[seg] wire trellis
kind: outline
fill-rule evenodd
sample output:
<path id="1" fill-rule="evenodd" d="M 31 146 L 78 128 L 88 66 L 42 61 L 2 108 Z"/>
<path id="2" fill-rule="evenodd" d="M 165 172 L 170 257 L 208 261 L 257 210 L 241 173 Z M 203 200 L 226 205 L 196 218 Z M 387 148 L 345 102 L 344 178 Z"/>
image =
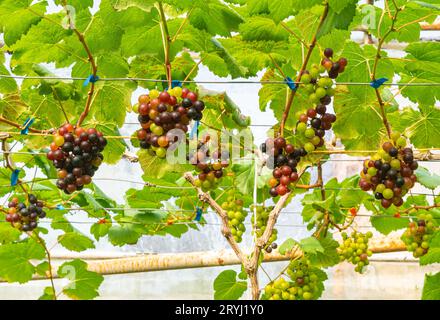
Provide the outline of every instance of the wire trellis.
<path id="1" fill-rule="evenodd" d="M 286 81 L 264 80 L 218 80 L 214 81 L 204 80 L 182 80 L 181 83 L 210 84 L 282 84 L 286 84 Z M 8 78 L 26 80 L 47 80 L 80 81 L 84 81 L 88 79 L 83 77 L 74 77 L 52 76 L 29 76 L 7 75 L 0 75 L 0 78 Z M 168 80 L 160 79 L 152 79 L 136 77 L 125 77 L 121 78 L 115 77 L 110 77 L 106 78 L 100 78 L 99 81 L 107 81 L 111 82 L 126 81 L 148 82 L 159 83 L 168 83 Z M 424 86 L 422 87 L 440 86 L 440 83 L 431 82 L 419 83 L 412 82 L 400 83 L 392 82 L 390 83 L 384 83 L 383 86 Z M 360 86 L 370 86 L 371 82 L 339 82 L 335 85 Z M 292 82 L 297 85 L 302 83 L 300 82 Z"/>

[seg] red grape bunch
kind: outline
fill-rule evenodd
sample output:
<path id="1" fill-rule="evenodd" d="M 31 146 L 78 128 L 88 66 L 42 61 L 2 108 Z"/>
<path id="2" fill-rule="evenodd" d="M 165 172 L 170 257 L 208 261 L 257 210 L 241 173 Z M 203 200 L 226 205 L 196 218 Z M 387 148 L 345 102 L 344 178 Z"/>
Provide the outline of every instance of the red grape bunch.
<path id="1" fill-rule="evenodd" d="M 38 225 L 38 219 L 43 218 L 47 215 L 43 209 L 44 203 L 38 200 L 35 195 L 29 193 L 28 198 L 29 205 L 27 206 L 24 202 L 19 202 L 18 198 L 14 198 L 10 201 L 8 205 L 9 209 L 5 219 L 8 223 L 9 221 L 13 227 L 21 231 L 27 232 L 35 229 Z"/>
<path id="2" fill-rule="evenodd" d="M 57 170 L 58 179 L 56 183 L 57 187 L 62 190 L 68 195 L 78 190 L 82 190 L 85 185 L 90 184 L 95 173 L 103 161 L 103 156 L 102 152 L 107 144 L 107 142 L 102 133 L 93 128 L 85 129 L 80 127 L 74 128 L 72 124 L 67 124 L 58 129 L 50 146 L 50 150 L 47 154 L 47 158 L 52 161 Z"/>
<path id="3" fill-rule="evenodd" d="M 266 142 L 261 145 L 261 150 L 269 155 L 267 162 L 268 168 L 273 170 L 273 177 L 269 180 L 270 194 L 273 197 L 282 196 L 286 194 L 290 191 L 289 186 L 297 181 L 299 178 L 296 168 L 302 156 L 308 155 L 304 148 L 295 149 L 294 145 L 287 144 L 285 138 L 279 137 L 274 139 L 270 138 L 266 140 Z"/>
<path id="4" fill-rule="evenodd" d="M 176 138 L 167 133 L 171 130 L 176 129 L 180 129 L 186 133 L 188 130 L 188 126 L 191 120 L 196 120 L 198 121 L 202 119 L 202 112 L 205 107 L 204 101 L 198 100 L 198 95 L 186 88 L 176 87 L 167 91 L 160 92 L 157 90 L 151 90 L 148 95 L 144 94 L 139 97 L 139 103 L 132 109 L 137 113 L 139 113 L 138 120 L 143 128 L 137 131 L 137 136 L 140 142 L 140 147 L 144 149 L 149 149 L 152 154 L 165 159 L 169 146 L 176 142 Z"/>
<path id="5" fill-rule="evenodd" d="M 295 131 L 305 136 L 308 140 L 304 145 L 305 151 L 310 152 L 324 145 L 324 138 L 326 131 L 331 129 L 333 123 L 337 120 L 335 115 L 327 112 L 327 107 L 331 102 L 335 92 L 333 79 L 336 79 L 338 74 L 344 71 L 347 61 L 344 57 L 337 62 L 333 63 L 330 59 L 333 55 L 333 50 L 329 48 L 323 53 L 327 56 L 322 60 L 321 66 L 313 65 L 310 71 L 305 71 L 301 77 L 301 82 L 304 86 L 304 90 L 309 96 L 309 101 L 315 106 L 309 109 L 304 113 L 297 114 L 298 119 L 298 123 Z M 329 74 L 325 74 L 327 70 Z"/>
<path id="6" fill-rule="evenodd" d="M 408 250 L 412 252 L 414 257 L 418 258 L 426 254 L 429 250 L 430 242 L 433 237 L 435 232 L 438 232 L 439 227 L 435 225 L 433 217 L 431 214 L 427 213 L 426 214 L 422 213 L 417 216 L 417 220 L 410 222 L 408 227 L 402 236 L 402 239 L 406 245 Z"/>
<path id="7" fill-rule="evenodd" d="M 403 198 L 414 185 L 417 180 L 417 178 L 414 172 L 418 167 L 418 163 L 414 158 L 412 149 L 407 147 L 407 139 L 397 132 L 393 132 L 389 141 L 385 141 L 379 151 L 368 160 L 365 160 L 359 183 L 360 188 L 365 191 L 372 190 L 376 199 L 380 200 L 382 207 L 387 208 L 394 204 L 397 208 L 403 204 Z"/>

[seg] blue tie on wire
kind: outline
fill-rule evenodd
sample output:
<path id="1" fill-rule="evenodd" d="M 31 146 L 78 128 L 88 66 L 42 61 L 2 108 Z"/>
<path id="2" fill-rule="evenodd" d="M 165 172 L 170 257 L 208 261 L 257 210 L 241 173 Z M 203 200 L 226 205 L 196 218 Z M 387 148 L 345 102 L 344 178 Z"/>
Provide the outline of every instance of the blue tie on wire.
<path id="1" fill-rule="evenodd" d="M 375 80 L 374 80 L 370 82 L 370 86 L 375 89 L 377 89 L 383 85 L 387 80 L 388 82 L 388 79 L 386 78 L 380 78 Z"/>
<path id="2" fill-rule="evenodd" d="M 202 216 L 203 210 L 199 207 L 197 207 L 196 210 L 196 216 L 194 220 L 200 222 Z"/>
<path id="3" fill-rule="evenodd" d="M 196 122 L 195 120 L 195 123 L 191 131 L 190 135 L 190 139 L 194 139 L 192 138 L 196 135 L 198 135 L 198 130 L 200 123 L 201 122 L 197 120 Z"/>
<path id="4" fill-rule="evenodd" d="M 99 76 L 91 75 L 84 81 L 83 86 L 88 86 L 90 82 L 91 83 L 95 83 L 100 79 Z"/>
<path id="5" fill-rule="evenodd" d="M 32 118 L 28 117 L 24 123 L 23 126 L 23 128 L 20 133 L 23 135 L 27 135 L 29 131 L 29 129 L 34 122 L 35 120 L 35 118 Z"/>
<path id="6" fill-rule="evenodd" d="M 284 80 L 287 85 L 291 90 L 295 90 L 297 89 L 297 85 L 295 83 L 290 77 L 286 77 Z"/>
<path id="7" fill-rule="evenodd" d="M 20 171 L 20 169 L 16 169 L 12 172 L 11 177 L 11 178 L 10 182 L 11 186 L 15 186 L 17 185 Z"/>
<path id="8" fill-rule="evenodd" d="M 57 206 L 56 204 L 56 209 L 59 210 L 64 210 L 65 209 L 63 205 L 59 204 Z"/>
<path id="9" fill-rule="evenodd" d="M 171 87 L 173 88 L 178 87 L 182 87 L 182 82 L 178 80 L 172 80 Z"/>

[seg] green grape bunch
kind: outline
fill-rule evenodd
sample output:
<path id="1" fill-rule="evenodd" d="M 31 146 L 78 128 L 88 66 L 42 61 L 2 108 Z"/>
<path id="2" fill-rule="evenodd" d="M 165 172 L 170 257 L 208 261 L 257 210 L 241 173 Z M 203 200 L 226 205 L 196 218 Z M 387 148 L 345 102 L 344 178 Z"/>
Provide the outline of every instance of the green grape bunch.
<path id="1" fill-rule="evenodd" d="M 340 261 L 347 261 L 355 265 L 355 271 L 361 273 L 364 271 L 365 266 L 369 265 L 369 261 L 368 258 L 372 256 L 372 251 L 368 247 L 368 241 L 374 235 L 370 232 L 362 233 L 355 231 L 349 236 L 344 231 L 342 234 L 343 242 L 340 244 L 338 252 L 339 253 Z"/>
<path id="2" fill-rule="evenodd" d="M 261 237 L 265 232 L 270 213 L 274 207 L 256 206 L 256 214 L 257 220 L 255 224 L 254 207 L 255 206 L 251 206 L 251 222 L 255 229 L 252 231 L 252 235 L 256 234 L 257 237 Z M 274 228 L 271 236 L 269 240 L 264 248 L 264 250 L 268 253 L 272 252 L 272 250 L 277 248 L 277 244 L 275 242 L 277 239 L 278 230 Z"/>
<path id="3" fill-rule="evenodd" d="M 311 262 L 306 255 L 302 257 L 291 261 L 288 267 L 287 274 L 291 281 L 288 281 L 282 277 L 281 277 L 270 283 L 265 287 L 264 292 L 263 299 L 272 300 L 317 300 L 321 295 L 323 287 L 323 281 L 319 276 L 320 269 L 313 267 Z"/>
<path id="4" fill-rule="evenodd" d="M 434 234 L 439 228 L 435 226 L 433 216 L 430 214 L 419 214 L 416 221 L 411 221 L 407 229 L 402 236 L 402 239 L 406 245 L 408 250 L 412 252 L 414 257 L 418 258 L 424 255 L 428 252 L 431 240 Z"/>
<path id="5" fill-rule="evenodd" d="M 244 224 L 247 214 L 243 207 L 243 200 L 239 199 L 236 199 L 234 195 L 234 191 L 229 191 L 227 201 L 223 202 L 220 206 L 227 212 L 228 218 L 228 222 L 230 229 L 231 227 L 231 232 L 236 242 L 240 243 L 242 241 L 242 237 L 246 229 Z"/>

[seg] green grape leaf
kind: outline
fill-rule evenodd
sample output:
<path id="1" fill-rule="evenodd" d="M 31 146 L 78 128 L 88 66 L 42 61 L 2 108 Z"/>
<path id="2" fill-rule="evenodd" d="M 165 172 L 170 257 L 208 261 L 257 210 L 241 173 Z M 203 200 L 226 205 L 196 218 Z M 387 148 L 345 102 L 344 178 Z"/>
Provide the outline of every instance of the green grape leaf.
<path id="1" fill-rule="evenodd" d="M 425 187 L 432 190 L 436 189 L 440 184 L 440 176 L 434 173 L 430 173 L 427 169 L 423 167 L 419 167 L 416 171 L 415 173 L 417 177 L 417 181 Z"/>
<path id="2" fill-rule="evenodd" d="M 299 244 L 300 244 L 301 249 L 304 253 L 308 253 L 313 254 L 320 252 L 320 253 L 324 253 L 324 249 L 319 240 L 314 237 L 309 237 L 301 240 Z"/>
<path id="3" fill-rule="evenodd" d="M 257 17 L 252 17 L 248 19 L 240 25 L 240 33 L 243 40 L 248 41 L 262 41 L 260 40 L 269 41 L 284 41 L 288 39 L 288 33 L 280 26 L 275 24 L 274 20 L 264 17 L 259 16 Z"/>
<path id="4" fill-rule="evenodd" d="M 55 300 L 56 296 L 56 294 L 53 289 L 52 287 L 45 287 L 43 293 L 43 295 L 39 297 L 39 300 Z"/>
<path id="5" fill-rule="evenodd" d="M 408 220 L 406 219 L 399 218 L 397 217 L 389 216 L 373 215 L 375 216 L 371 216 L 370 220 L 372 225 L 376 230 L 385 235 L 387 235 L 392 232 L 398 230 L 406 228 L 408 225 Z"/>
<path id="6" fill-rule="evenodd" d="M 0 222 L 0 244 L 5 244 L 10 243 L 19 239 L 21 232 L 15 228 L 11 226 L 12 225 L 8 222 Z"/>
<path id="7" fill-rule="evenodd" d="M 0 246 L 0 277 L 9 282 L 15 282 L 24 283 L 30 281 L 36 270 L 36 266 L 29 261 L 32 260 L 42 260 L 45 256 L 45 252 L 42 246 L 34 241 L 28 241 L 26 242 L 11 244 L 7 244 Z"/>
<path id="8" fill-rule="evenodd" d="M 422 300 L 439 300 L 440 298 L 440 272 L 437 273 L 433 275 L 427 274 L 426 273 L 425 278 L 424 285 L 422 295 Z"/>
<path id="9" fill-rule="evenodd" d="M 70 280 L 69 284 L 62 289 L 63 293 L 69 297 L 76 300 L 86 300 L 93 299 L 99 295 L 98 290 L 100 286 L 104 279 L 102 275 L 87 270 L 87 263 L 78 259 L 76 259 L 71 261 L 63 263 L 58 269 L 57 274 L 61 277 Z"/>
<path id="10" fill-rule="evenodd" d="M 129 224 L 125 224 L 121 226 L 115 226 L 117 225 L 112 226 L 108 231 L 108 237 L 110 242 L 115 246 L 122 246 L 128 244 L 136 244 L 141 235 L 134 227 L 134 226 Z"/>
<path id="11" fill-rule="evenodd" d="M 29 0 L 5 0 L 0 3 L 0 29 L 1 33 L 4 33 L 4 39 L 6 44 L 10 46 L 20 39 L 23 34 L 26 34 L 31 26 L 39 22 L 46 11 L 47 1 L 39 1 L 37 2 Z"/>
<path id="12" fill-rule="evenodd" d="M 414 146 L 418 148 L 433 148 L 440 147 L 440 111 L 437 107 L 420 105 L 418 111 L 408 107 L 398 113 L 390 114 L 389 121 L 393 127 L 406 135 L 411 141 Z"/>
<path id="13" fill-rule="evenodd" d="M 284 255 L 300 244 L 295 240 L 291 238 L 287 238 L 280 246 L 279 249 L 279 253 L 283 255 Z"/>
<path id="14" fill-rule="evenodd" d="M 295 0 L 272 0 L 268 1 L 268 8 L 270 12 L 270 16 L 274 21 L 278 23 L 288 17 L 292 15 L 295 11 L 294 6 Z"/>
<path id="15" fill-rule="evenodd" d="M 238 300 L 243 294 L 247 289 L 247 281 L 237 281 L 237 273 L 233 270 L 225 270 L 218 275 L 214 281 L 214 300 Z"/>
<path id="16" fill-rule="evenodd" d="M 323 36 L 335 29 L 347 30 L 353 19 L 356 13 L 356 8 L 357 0 L 338 0 L 331 2 L 329 10 L 327 16 L 321 28 L 317 34 L 318 38 Z M 335 5 L 335 1 L 339 3 L 338 5 Z"/>
<path id="17" fill-rule="evenodd" d="M 319 267 L 329 267 L 335 265 L 339 262 L 339 256 L 337 252 L 337 248 L 339 247 L 339 243 L 333 239 L 332 235 L 329 232 L 326 237 L 319 240 L 321 245 L 324 250 L 323 252 L 317 251 L 314 255 L 310 255 L 310 259 L 313 265 Z"/>
<path id="18" fill-rule="evenodd" d="M 99 239 L 107 235 L 111 225 L 110 223 L 95 223 L 91 226 L 90 231 L 90 232 L 94 237 L 98 242 L 99 240 Z"/>
<path id="19" fill-rule="evenodd" d="M 64 247 L 69 250 L 79 252 L 89 249 L 95 248 L 93 241 L 84 235 L 81 234 L 77 232 L 68 232 L 58 237 L 58 242 Z"/>

